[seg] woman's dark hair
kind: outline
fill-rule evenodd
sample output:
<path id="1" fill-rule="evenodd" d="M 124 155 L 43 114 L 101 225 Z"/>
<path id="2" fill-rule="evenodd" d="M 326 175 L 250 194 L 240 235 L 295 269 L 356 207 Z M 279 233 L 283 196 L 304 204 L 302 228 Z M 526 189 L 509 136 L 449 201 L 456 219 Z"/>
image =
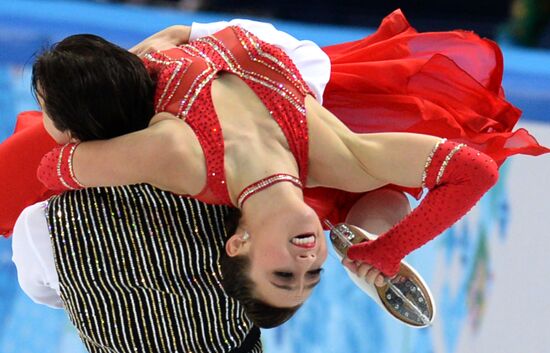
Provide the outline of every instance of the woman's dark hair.
<path id="1" fill-rule="evenodd" d="M 70 131 L 72 136 L 82 141 L 115 137 L 145 128 L 154 114 L 154 95 L 155 85 L 141 60 L 135 55 L 122 48 L 95 35 L 82 34 L 69 36 L 38 56 L 32 68 L 32 87 L 35 95 L 40 96 L 44 102 L 43 108 L 59 131 Z"/>
<path id="2" fill-rule="evenodd" d="M 238 300 L 244 308 L 249 319 L 256 325 L 262 328 L 272 328 L 280 325 L 290 319 L 301 306 L 289 307 L 281 308 L 270 305 L 254 297 L 254 283 L 250 280 L 248 272 L 250 264 L 248 258 L 244 256 L 229 257 L 223 250 L 220 261 L 222 276 L 221 282 L 228 295 Z M 236 232 L 241 216 L 240 210 L 236 208 L 231 208 L 225 219 L 226 232 L 230 236 Z"/>

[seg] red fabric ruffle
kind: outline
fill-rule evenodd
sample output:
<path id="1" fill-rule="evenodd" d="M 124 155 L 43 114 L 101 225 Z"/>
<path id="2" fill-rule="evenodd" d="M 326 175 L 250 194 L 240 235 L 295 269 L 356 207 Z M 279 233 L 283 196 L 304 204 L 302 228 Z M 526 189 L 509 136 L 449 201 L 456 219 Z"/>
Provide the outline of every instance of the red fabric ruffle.
<path id="1" fill-rule="evenodd" d="M 16 125 L 14 134 L 0 144 L 0 159 L 2 167 L 2 173 L 0 173 L 0 235 L 9 236 L 17 218 L 24 208 L 37 202 L 47 199 L 55 193 L 46 189 L 36 178 L 36 170 L 42 156 L 56 146 L 55 142 L 47 133 L 42 124 L 42 113 L 37 111 L 30 111 L 19 114 Z"/>
<path id="2" fill-rule="evenodd" d="M 513 130 L 522 112 L 505 99 L 502 87 L 503 65 L 502 53 L 496 43 L 466 31 L 433 32 L 421 33 L 412 28 L 401 11 L 397 10 L 384 19 L 376 32 L 364 39 L 323 48 L 330 58 L 332 67 L 331 77 L 324 93 L 324 105 L 352 130 L 361 133 L 384 132 L 407 132 L 429 134 L 464 143 L 489 155 L 500 165 L 510 156 L 517 154 L 538 155 L 550 152 L 548 148 L 542 146 L 524 129 Z M 306 201 L 315 209 L 321 218 L 327 218 L 335 224 L 344 221 L 349 209 L 361 194 L 353 194 L 341 191 L 316 188 L 305 190 Z M 421 190 L 406 190 L 418 198 Z"/>

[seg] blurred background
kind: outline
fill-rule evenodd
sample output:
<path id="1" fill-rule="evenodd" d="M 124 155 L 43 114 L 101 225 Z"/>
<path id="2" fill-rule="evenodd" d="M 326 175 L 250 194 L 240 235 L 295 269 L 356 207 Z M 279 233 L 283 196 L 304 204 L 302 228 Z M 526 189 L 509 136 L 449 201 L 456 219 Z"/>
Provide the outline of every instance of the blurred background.
<path id="1" fill-rule="evenodd" d="M 538 157 L 514 157 L 503 166 L 499 183 L 481 201 L 472 212 L 455 226 L 408 258 L 427 280 L 437 301 L 437 317 L 432 327 L 420 330 L 409 328 L 394 321 L 350 282 L 333 254 L 329 255 L 322 283 L 308 302 L 291 321 L 279 328 L 263 332 L 265 352 L 272 353 L 414 353 L 550 353 L 550 317 L 550 282 L 550 244 L 548 240 L 550 225 L 550 156 Z M 402 9 L 413 26 L 422 31 L 468 29 L 498 41 L 503 48 L 505 63 L 504 84 L 508 98 L 525 112 L 519 127 L 526 127 L 545 145 L 550 146 L 550 4 L 550 0 L 483 1 L 427 1 L 289 0 L 270 1 L 256 0 L 60 1 L 0 0 L 0 141 L 10 135 L 18 112 L 38 108 L 31 94 L 29 69 L 36 51 L 71 34 L 87 32 L 100 35 L 124 47 L 129 47 L 154 32 L 173 24 L 186 24 L 246 17 L 267 21 L 301 39 L 310 39 L 322 46 L 360 38 L 371 33 L 385 15 L 398 8 Z M 33 304 L 19 289 L 12 261 L 10 239 L 0 239 L 0 353 L 77 353 L 85 352 L 64 312 Z"/>

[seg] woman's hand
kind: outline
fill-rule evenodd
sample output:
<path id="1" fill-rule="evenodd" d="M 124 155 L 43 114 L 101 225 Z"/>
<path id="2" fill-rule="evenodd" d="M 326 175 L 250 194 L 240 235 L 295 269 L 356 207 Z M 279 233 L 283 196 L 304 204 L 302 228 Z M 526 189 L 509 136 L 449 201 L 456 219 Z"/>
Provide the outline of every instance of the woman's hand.
<path id="1" fill-rule="evenodd" d="M 129 49 L 129 51 L 142 58 L 146 54 L 152 52 L 166 50 L 188 42 L 191 30 L 191 26 L 175 25 L 156 33 Z"/>
<path id="2" fill-rule="evenodd" d="M 385 283 L 385 278 L 379 270 L 368 264 L 359 261 L 355 261 L 350 259 L 346 257 L 342 260 L 342 264 L 349 270 L 360 278 L 364 278 L 369 284 L 379 287 L 383 286 Z"/>

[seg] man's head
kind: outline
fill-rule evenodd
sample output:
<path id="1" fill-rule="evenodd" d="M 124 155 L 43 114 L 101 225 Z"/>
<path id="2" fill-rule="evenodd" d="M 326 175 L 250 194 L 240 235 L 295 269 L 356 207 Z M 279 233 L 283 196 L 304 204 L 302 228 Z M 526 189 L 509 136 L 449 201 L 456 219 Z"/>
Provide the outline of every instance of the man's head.
<path id="1" fill-rule="evenodd" d="M 82 141 L 114 137 L 145 128 L 154 114 L 153 100 L 155 85 L 140 59 L 135 55 L 97 36 L 84 34 L 67 37 L 37 57 L 32 70 L 32 87 L 45 114 L 45 123 L 61 132 L 68 132 L 72 138 Z"/>

